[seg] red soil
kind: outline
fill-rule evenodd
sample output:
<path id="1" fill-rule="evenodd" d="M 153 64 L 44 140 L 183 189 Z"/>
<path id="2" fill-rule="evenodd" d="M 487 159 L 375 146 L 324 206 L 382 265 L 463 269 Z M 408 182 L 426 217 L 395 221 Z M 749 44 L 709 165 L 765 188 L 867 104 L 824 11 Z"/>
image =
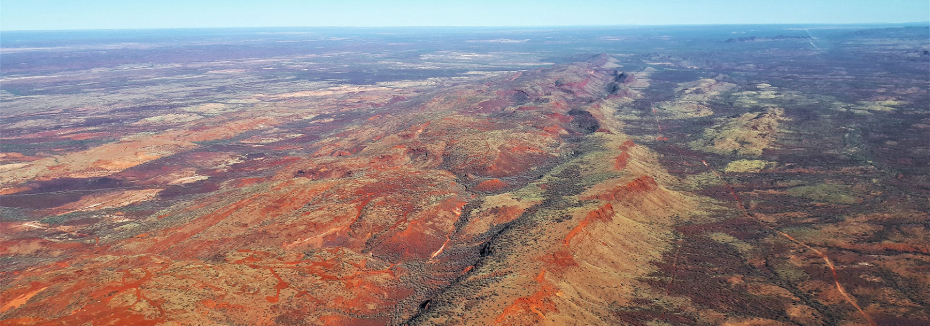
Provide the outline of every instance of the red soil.
<path id="1" fill-rule="evenodd" d="M 563 249 L 551 253 L 546 255 L 541 258 L 542 261 L 548 264 L 549 267 L 555 271 L 560 271 L 566 268 L 571 267 L 578 266 L 578 264 L 575 260 L 571 252 Z"/>
<path id="2" fill-rule="evenodd" d="M 483 182 L 476 186 L 475 190 L 483 192 L 495 192 L 507 188 L 509 185 L 498 179 L 492 179 Z"/>
<path id="3" fill-rule="evenodd" d="M 529 296 L 521 297 L 517 299 L 510 305 L 504 308 L 502 312 L 494 321 L 500 325 L 537 325 L 546 319 L 545 314 L 549 312 L 558 311 L 551 297 L 557 294 L 558 290 L 545 279 L 546 270 L 542 270 L 534 279 L 539 286 L 538 290 Z"/>
<path id="4" fill-rule="evenodd" d="M 565 144 L 562 135 L 572 121 L 567 111 L 591 100 L 604 80 L 588 70 L 516 73 L 513 80 L 441 91 L 416 106 L 385 106 L 405 100 L 393 94 L 374 96 L 360 93 L 319 103 L 292 99 L 277 101 L 274 119 L 247 111 L 220 114 L 166 130 L 157 136 L 170 150 L 141 158 L 130 155 L 132 165 L 113 170 L 113 177 L 135 184 L 158 185 L 192 175 L 203 175 L 214 188 L 174 197 L 159 194 L 158 200 L 133 204 L 156 213 L 149 218 L 101 212 L 98 225 L 69 226 L 67 230 L 16 225 L 17 229 L 0 244 L 3 257 L 37 256 L 48 262 L 14 273 L 0 274 L 5 300 L 2 313 L 6 324 L 157 324 L 177 322 L 195 324 L 390 324 L 392 316 L 412 316 L 425 295 L 443 288 L 474 267 L 476 241 L 496 225 L 512 221 L 525 212 L 521 204 L 505 203 L 481 213 L 482 223 L 469 224 L 465 235 L 457 233 L 465 204 L 484 194 L 470 192 L 457 181 L 461 177 L 485 181 L 475 186 L 476 192 L 499 192 L 510 188 L 507 177 L 527 180 L 538 172 L 532 168 L 556 163 Z M 556 307 L 549 297 L 558 293 L 541 272 L 535 277 L 540 289 L 531 295 L 518 299 L 497 318 L 504 323 L 534 323 Z M 256 133 L 256 139 L 283 139 L 275 142 L 206 146 L 190 143 L 226 139 L 247 131 Z M 541 259 L 557 274 L 577 264 L 570 251 L 558 251 Z M 566 238 L 566 243 L 593 222 L 610 220 L 613 207 L 609 203 L 590 213 Z M 558 90 L 548 74 L 572 75 Z M 303 120 L 308 110 L 315 110 L 326 119 Z M 129 223 L 133 225 L 115 236 L 108 231 Z M 519 94 L 518 89 L 539 89 L 540 94 Z M 517 107 L 510 117 L 500 117 L 503 109 Z M 93 151 L 114 155 L 125 148 L 113 145 L 114 151 Z M 628 193 L 649 186 L 627 186 Z M 194 183 L 167 188 L 202 187 Z M 509 271 L 494 271 L 490 277 L 506 275 Z M 289 138 L 296 134 L 321 136 Z M 543 94 L 548 101 L 533 101 Z M 100 246 L 89 241 L 99 237 Z M 61 242 L 44 240 L 56 236 Z"/>

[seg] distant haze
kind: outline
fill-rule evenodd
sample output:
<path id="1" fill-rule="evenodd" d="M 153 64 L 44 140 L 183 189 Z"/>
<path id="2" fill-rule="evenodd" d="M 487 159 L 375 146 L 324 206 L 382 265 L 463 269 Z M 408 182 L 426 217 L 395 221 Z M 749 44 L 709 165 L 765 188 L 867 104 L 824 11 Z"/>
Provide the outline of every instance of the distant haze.
<path id="1" fill-rule="evenodd" d="M 365 1 L 358 0 L 326 1 L 269 0 L 261 1 L 229 0 L 74 0 L 68 1 L 46 0 L 0 0 L 0 30 L 125 29 L 164 28 L 339 26 L 377 27 L 382 26 L 563 26 L 630 25 L 723 24 L 831 24 L 924 22 L 930 20 L 930 0 L 660 0 L 652 1 L 606 0 L 602 1 L 504 0 L 449 1 L 437 0 Z"/>

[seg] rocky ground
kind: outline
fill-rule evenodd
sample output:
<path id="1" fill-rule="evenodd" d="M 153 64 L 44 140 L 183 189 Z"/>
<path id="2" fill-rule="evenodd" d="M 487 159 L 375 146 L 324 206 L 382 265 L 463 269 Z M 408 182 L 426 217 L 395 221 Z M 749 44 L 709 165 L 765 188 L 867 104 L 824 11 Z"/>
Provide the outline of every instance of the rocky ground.
<path id="1" fill-rule="evenodd" d="M 827 74 L 815 63 L 805 75 L 784 73 L 799 68 L 740 54 L 715 58 L 669 54 L 593 54 L 558 63 L 520 62 L 495 52 L 480 58 L 451 50 L 419 56 L 433 66 L 461 67 L 496 66 L 493 71 L 365 84 L 258 80 L 267 61 L 203 64 L 204 74 L 174 75 L 175 67 L 141 67 L 57 75 L 46 81 L 5 76 L 2 148 L 0 159 L 0 317 L 3 325 L 163 324 L 338 325 L 667 325 L 918 325 L 930 322 L 930 164 L 930 118 L 926 76 L 866 69 L 854 72 L 868 85 L 846 86 L 849 98 L 832 93 L 857 61 L 838 55 Z M 27 94 L 26 86 L 78 85 L 131 70 L 138 85 L 118 99 L 104 87 L 83 93 Z M 870 46 L 876 36 L 854 34 L 837 43 L 866 57 L 887 48 Z M 832 55 L 793 48 L 762 48 L 771 58 Z M 907 73 L 930 60 L 919 56 L 886 59 Z M 758 46 L 777 42 L 723 42 L 716 46 Z M 297 65 L 279 57 L 272 66 Z M 212 94 L 213 86 L 236 90 Z M 141 82 L 163 77 L 167 84 Z M 807 45 L 789 38 L 790 47 Z"/>

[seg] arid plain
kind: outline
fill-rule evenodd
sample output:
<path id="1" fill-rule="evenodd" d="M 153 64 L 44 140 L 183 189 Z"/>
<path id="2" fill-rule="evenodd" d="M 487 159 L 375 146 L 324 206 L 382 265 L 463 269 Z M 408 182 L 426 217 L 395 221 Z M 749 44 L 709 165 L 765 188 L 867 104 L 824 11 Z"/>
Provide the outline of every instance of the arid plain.
<path id="1" fill-rule="evenodd" d="M 291 29 L 93 32 L 7 32 L 3 33 L 0 133 L 0 325 L 821 325 L 927 325 L 930 312 L 930 26 L 736 26 L 569 29 Z"/>

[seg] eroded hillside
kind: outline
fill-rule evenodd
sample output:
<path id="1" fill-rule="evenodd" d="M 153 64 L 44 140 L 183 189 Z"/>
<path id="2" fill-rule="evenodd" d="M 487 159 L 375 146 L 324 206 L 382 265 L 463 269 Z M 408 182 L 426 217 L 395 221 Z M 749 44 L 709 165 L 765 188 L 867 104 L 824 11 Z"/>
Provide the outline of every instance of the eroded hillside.
<path id="1" fill-rule="evenodd" d="M 563 56 L 557 65 L 541 61 L 545 52 L 466 52 L 471 47 L 418 54 L 361 51 L 178 64 L 121 66 L 76 72 L 53 67 L 13 69 L 4 79 L 3 149 L 0 155 L 0 318 L 3 325 L 751 325 L 863 325 L 920 324 L 930 320 L 928 209 L 929 100 L 921 76 L 855 68 L 860 62 L 835 53 L 814 52 L 793 37 L 762 49 L 754 42 L 717 42 L 728 49 L 716 56 L 665 49 L 667 39 L 620 39 L 631 42 L 655 42 L 654 52 Z M 396 79 L 368 83 L 300 80 L 286 74 L 310 69 L 355 81 L 397 75 Z M 870 39 L 852 35 L 836 46 L 855 51 L 872 48 Z M 903 72 L 928 60 L 917 53 L 894 62 Z M 494 38 L 494 47 L 527 46 L 521 41 Z M 326 40 L 363 49 L 369 40 Z M 610 35 L 583 44 L 615 47 Z M 872 84 L 845 84 L 849 73 Z"/>

